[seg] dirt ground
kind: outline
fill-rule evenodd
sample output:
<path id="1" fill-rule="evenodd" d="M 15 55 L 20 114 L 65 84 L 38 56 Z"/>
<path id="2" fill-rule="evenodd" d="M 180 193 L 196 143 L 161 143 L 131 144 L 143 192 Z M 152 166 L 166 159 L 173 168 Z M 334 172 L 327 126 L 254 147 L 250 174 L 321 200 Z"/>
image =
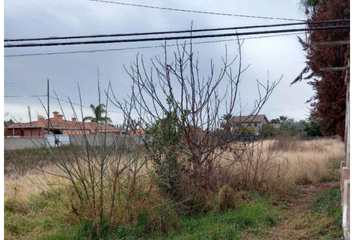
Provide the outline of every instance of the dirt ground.
<path id="1" fill-rule="evenodd" d="M 339 189 L 339 182 L 330 182 L 328 183 L 316 183 L 309 185 L 299 186 L 297 192 L 294 196 L 285 198 L 273 203 L 273 205 L 281 208 L 280 213 L 280 217 L 276 225 L 270 229 L 262 236 L 257 236 L 251 235 L 247 236 L 247 239 L 258 239 L 281 240 L 302 240 L 325 239 L 338 240 L 343 238 L 334 235 L 338 235 L 338 228 L 334 226 L 332 218 L 313 212 L 310 208 L 316 199 L 319 193 L 324 192 L 330 189 Z M 337 233 L 333 234 L 335 230 Z"/>

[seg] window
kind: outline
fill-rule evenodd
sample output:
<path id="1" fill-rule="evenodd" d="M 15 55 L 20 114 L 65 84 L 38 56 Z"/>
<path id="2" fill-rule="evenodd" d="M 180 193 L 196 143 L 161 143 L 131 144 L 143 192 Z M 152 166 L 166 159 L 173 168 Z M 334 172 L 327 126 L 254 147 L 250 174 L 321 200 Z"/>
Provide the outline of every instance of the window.
<path id="1" fill-rule="evenodd" d="M 257 127 L 257 123 L 255 123 L 255 127 Z"/>

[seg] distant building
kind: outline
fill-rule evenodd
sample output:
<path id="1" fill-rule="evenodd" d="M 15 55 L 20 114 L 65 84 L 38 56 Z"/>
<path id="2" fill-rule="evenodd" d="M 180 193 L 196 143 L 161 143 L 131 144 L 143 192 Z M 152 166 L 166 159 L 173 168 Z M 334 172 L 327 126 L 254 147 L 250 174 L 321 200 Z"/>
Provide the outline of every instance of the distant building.
<path id="1" fill-rule="evenodd" d="M 245 127 L 247 126 L 252 127 L 254 128 L 255 134 L 256 135 L 258 135 L 263 127 L 265 125 L 269 124 L 269 120 L 267 118 L 264 114 L 260 114 L 262 115 L 257 115 L 239 116 L 234 116 L 231 121 L 236 124 L 238 123 Z"/>
<path id="2" fill-rule="evenodd" d="M 64 134 L 69 135 L 76 134 L 80 135 L 81 134 L 97 134 L 101 133 L 112 134 L 118 134 L 125 133 L 125 130 L 105 124 L 89 122 L 79 122 L 73 117 L 71 121 L 63 119 L 63 115 L 59 114 L 58 111 L 53 112 L 54 117 L 50 119 L 48 126 L 48 120 L 44 119 L 42 116 L 38 116 L 38 120 L 30 122 L 22 123 L 16 123 L 12 124 L 7 127 L 5 132 L 5 136 L 28 136 L 26 137 L 34 136 L 43 136 L 47 134 Z"/>

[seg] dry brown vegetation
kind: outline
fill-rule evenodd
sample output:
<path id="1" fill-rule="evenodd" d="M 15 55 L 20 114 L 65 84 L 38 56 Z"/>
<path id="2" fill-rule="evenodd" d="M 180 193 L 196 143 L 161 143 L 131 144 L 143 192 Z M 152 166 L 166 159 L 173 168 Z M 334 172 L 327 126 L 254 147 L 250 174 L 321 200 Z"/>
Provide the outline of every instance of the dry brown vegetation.
<path id="1" fill-rule="evenodd" d="M 143 215 L 146 219 L 145 230 L 152 232 L 167 232 L 171 229 L 179 229 L 178 212 L 199 211 L 211 211 L 222 212 L 228 209 L 236 209 L 242 202 L 244 198 L 248 199 L 250 195 L 250 190 L 255 189 L 261 192 L 276 193 L 286 197 L 293 194 L 297 186 L 320 182 L 339 181 L 338 169 L 339 163 L 344 157 L 344 146 L 341 141 L 334 139 L 322 139 L 307 141 L 289 139 L 283 140 L 270 140 L 251 143 L 233 143 L 228 151 L 222 150 L 223 154 L 218 160 L 215 173 L 216 184 L 217 188 L 212 191 L 199 190 L 188 184 L 181 185 L 181 189 L 185 194 L 183 200 L 174 202 L 159 190 L 155 183 L 154 165 L 149 162 L 138 171 L 127 169 L 121 174 L 117 185 L 119 196 L 112 209 L 109 204 L 113 195 L 109 191 L 110 187 L 104 188 L 104 216 L 114 210 L 111 221 L 124 226 L 128 224 L 136 225 Z M 14 171 L 5 175 L 5 210 L 6 214 L 30 213 L 32 208 L 30 203 L 38 195 L 52 196 L 55 206 L 64 213 L 61 217 L 68 220 L 73 224 L 78 224 L 84 219 L 90 219 L 95 223 L 95 216 L 92 212 L 92 206 L 79 204 L 79 200 L 75 194 L 69 180 L 61 177 L 59 167 L 47 163 L 41 170 L 29 170 L 24 177 L 22 169 L 18 174 Z M 7 228 L 7 237 L 15 239 L 19 237 L 18 233 Z M 109 180 L 102 183 L 109 185 Z M 292 142 L 284 145 L 284 141 Z M 142 156 L 140 163 L 145 161 Z M 134 177 L 135 184 L 131 184 Z M 5 222 L 10 219 L 5 217 Z M 52 174 L 43 174 L 48 172 Z"/>
<path id="2" fill-rule="evenodd" d="M 219 162 L 220 165 L 229 166 L 228 174 L 236 177 L 232 179 L 229 179 L 227 184 L 233 185 L 242 179 L 243 174 L 247 181 L 254 178 L 257 170 L 259 175 L 263 175 L 263 181 L 265 186 L 270 189 L 279 188 L 279 183 L 283 184 L 280 188 L 292 187 L 292 185 L 299 183 L 306 178 L 312 182 L 318 181 L 322 177 L 335 174 L 336 170 L 334 165 L 339 165 L 340 160 L 344 158 L 344 146 L 342 142 L 336 139 L 319 139 L 308 141 L 292 141 L 291 147 L 284 149 L 282 141 L 274 140 L 269 140 L 262 142 L 243 144 L 236 144 L 234 152 L 226 152 Z M 64 182 L 58 177 L 48 175 L 44 175 L 36 170 L 28 171 L 25 176 L 21 176 L 22 171 L 18 172 L 12 169 L 11 173 L 5 174 L 5 199 L 12 196 L 16 193 L 25 196 L 37 193 L 47 189 L 46 183 L 58 184 L 56 181 Z M 43 168 L 46 172 L 57 173 L 61 172 L 55 165 L 50 165 Z M 139 174 L 146 176 L 152 167 L 149 163 L 146 167 L 142 168 Z M 237 155 L 237 151 L 242 151 L 242 154 Z M 246 172 L 250 175 L 247 180 Z M 258 170 L 254 165 L 258 165 Z M 267 165 L 263 162 L 268 161 Z M 242 145 L 247 146 L 243 148 Z"/>
<path id="3" fill-rule="evenodd" d="M 298 185 L 310 183 L 318 181 L 326 181 L 326 178 L 339 179 L 339 174 L 336 168 L 344 157 L 344 145 L 340 140 L 334 139 L 302 140 L 298 140 L 288 137 L 280 137 L 279 139 L 273 140 L 262 141 L 251 143 L 237 143 L 230 147 L 229 151 L 224 152 L 222 156 L 219 160 L 218 164 L 227 168 L 225 176 L 233 177 L 229 180 L 231 185 L 242 184 L 242 187 L 257 188 L 265 190 L 276 190 L 284 193 L 289 190 L 293 189 L 294 185 Z"/>

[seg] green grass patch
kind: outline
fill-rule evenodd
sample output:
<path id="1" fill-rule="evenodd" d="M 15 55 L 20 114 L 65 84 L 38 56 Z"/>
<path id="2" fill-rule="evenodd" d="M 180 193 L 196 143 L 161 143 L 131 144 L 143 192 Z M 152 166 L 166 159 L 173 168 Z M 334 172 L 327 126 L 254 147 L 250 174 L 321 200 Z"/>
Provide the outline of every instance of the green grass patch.
<path id="1" fill-rule="evenodd" d="M 270 202 L 260 198 L 251 202 L 241 204 L 237 210 L 228 211 L 221 214 L 212 213 L 208 213 L 202 216 L 195 218 L 184 218 L 181 224 L 182 233 L 178 235 L 170 236 L 171 239 L 243 239 L 245 232 L 251 232 L 255 234 L 261 234 L 265 229 L 275 225 L 277 214 L 277 210 L 272 206 Z"/>
<path id="2" fill-rule="evenodd" d="M 322 225 L 320 229 L 315 229 L 315 232 L 318 231 L 317 234 L 321 234 L 325 232 L 329 227 L 331 230 L 329 236 L 332 237 L 342 237 L 342 219 L 341 198 L 341 194 L 340 189 L 330 189 L 319 194 L 314 202 L 310 207 L 313 212 L 318 213 L 319 217 L 328 223 L 323 225 Z"/>
<path id="3" fill-rule="evenodd" d="M 325 175 L 321 175 L 318 180 L 320 183 L 331 182 L 335 182 L 339 181 L 339 176 L 332 174 L 323 174 Z"/>
<path id="4" fill-rule="evenodd" d="M 341 206 L 340 204 L 341 198 L 341 194 L 340 189 L 330 189 L 318 195 L 315 201 L 311 206 L 311 210 L 314 211 L 323 213 L 331 215 L 337 213 Z"/>
<path id="5" fill-rule="evenodd" d="M 207 239 L 211 240 L 216 239 L 244 239 L 247 234 L 251 233 L 259 237 L 266 229 L 275 225 L 278 213 L 278 208 L 273 206 L 269 196 L 265 196 L 255 195 L 251 200 L 240 203 L 236 209 L 223 212 L 218 212 L 214 211 L 192 216 L 185 215 L 181 216 L 175 215 L 171 217 L 175 213 L 169 204 L 161 207 L 156 216 L 152 216 L 144 215 L 138 216 L 138 221 L 136 225 L 104 227 L 101 233 L 101 239 L 124 239 L 128 240 L 147 239 L 194 239 Z M 55 201 L 56 196 L 53 194 L 42 194 L 30 199 L 25 206 L 26 211 L 22 211 L 21 208 L 16 206 L 16 202 L 8 202 L 8 207 L 5 211 L 5 219 L 6 239 L 74 240 L 91 240 L 98 239 L 98 234 L 94 231 L 93 223 L 89 221 L 78 223 L 70 223 L 67 221 L 68 217 L 68 211 L 61 205 Z M 169 229 L 175 229 L 171 231 L 157 231 L 152 228 L 156 225 L 160 227 L 160 224 L 170 224 Z"/>

